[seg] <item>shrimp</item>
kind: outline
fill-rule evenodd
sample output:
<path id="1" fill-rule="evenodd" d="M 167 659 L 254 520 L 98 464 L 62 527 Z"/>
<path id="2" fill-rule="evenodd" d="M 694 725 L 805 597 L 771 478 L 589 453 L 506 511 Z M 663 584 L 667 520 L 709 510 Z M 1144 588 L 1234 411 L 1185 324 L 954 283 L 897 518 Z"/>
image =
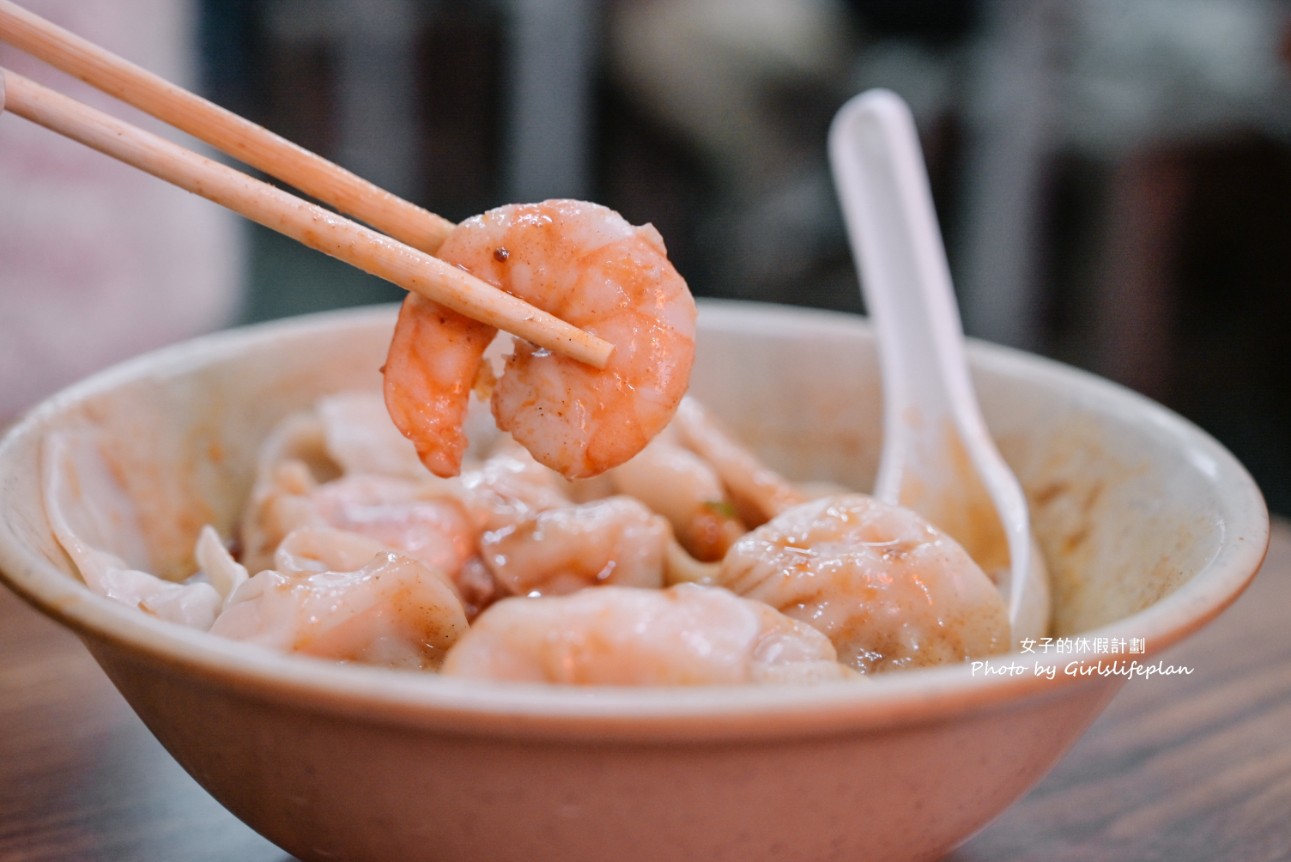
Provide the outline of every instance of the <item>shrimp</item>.
<path id="1" fill-rule="evenodd" d="M 439 665 L 447 649 L 468 629 L 467 617 L 457 593 L 445 577 L 412 558 L 388 551 L 376 540 L 331 528 L 304 527 L 286 536 L 275 557 L 275 568 L 263 570 L 239 585 L 209 631 L 222 636 L 324 658 L 397 667 L 432 669 Z"/>
<path id="2" fill-rule="evenodd" d="M 611 343 L 615 347 L 606 368 L 599 370 L 518 340 L 500 378 L 492 384 L 493 419 L 545 465 L 572 479 L 594 476 L 630 458 L 669 422 L 688 386 L 694 351 L 696 307 L 686 284 L 667 259 L 663 240 L 652 226 L 635 227 L 606 207 L 577 201 L 553 200 L 535 204 L 505 206 L 464 221 L 452 231 L 438 251 L 440 258 Z M 393 422 L 414 444 L 425 467 L 438 476 L 456 475 L 468 443 L 461 426 L 495 330 L 411 293 L 402 305 L 383 372 L 385 401 Z"/>
<path id="3" fill-rule="evenodd" d="M 608 586 L 558 597 L 504 599 L 486 610 L 448 653 L 441 671 L 446 675 L 482 679 L 574 685 L 686 685 L 761 682 L 812 682 L 857 678 L 855 672 L 836 661 L 834 648 L 823 634 L 756 601 L 742 599 L 724 590 L 689 583 L 661 590 Z"/>
<path id="4" fill-rule="evenodd" d="M 851 494 L 823 498 L 790 509 L 735 542 L 725 558 L 715 582 L 737 594 L 762 601 L 828 634 L 843 662 L 867 673 L 965 660 L 1003 652 L 1011 645 L 1005 602 L 990 580 L 962 547 L 910 510 L 884 504 L 867 495 Z"/>

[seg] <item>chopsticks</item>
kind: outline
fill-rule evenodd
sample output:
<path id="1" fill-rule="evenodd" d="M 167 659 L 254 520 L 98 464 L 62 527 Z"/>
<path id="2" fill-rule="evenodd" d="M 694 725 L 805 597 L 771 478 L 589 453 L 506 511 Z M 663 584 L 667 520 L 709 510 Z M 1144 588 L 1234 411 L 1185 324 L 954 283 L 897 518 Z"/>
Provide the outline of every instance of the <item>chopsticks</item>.
<path id="1" fill-rule="evenodd" d="M 0 68 L 0 111 L 8 111 L 230 209 L 262 225 L 463 314 L 590 365 L 603 369 L 614 346 L 431 255 L 452 228 L 451 222 L 399 198 L 255 124 L 170 83 L 5 0 L 0 0 L 0 38 L 246 163 L 373 226 L 368 227 L 51 90 L 10 71 Z"/>

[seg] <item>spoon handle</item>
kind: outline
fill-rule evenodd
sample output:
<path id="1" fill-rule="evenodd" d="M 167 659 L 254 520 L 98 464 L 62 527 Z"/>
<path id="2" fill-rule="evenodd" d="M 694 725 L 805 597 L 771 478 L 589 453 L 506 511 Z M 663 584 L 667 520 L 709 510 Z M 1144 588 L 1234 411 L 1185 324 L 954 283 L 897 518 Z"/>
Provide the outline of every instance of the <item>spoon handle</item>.
<path id="1" fill-rule="evenodd" d="M 961 542 L 984 568 L 1005 580 L 1011 622 L 1018 619 L 1032 554 L 1027 504 L 1018 482 L 997 451 L 979 409 L 967 363 L 963 330 L 914 121 L 904 101 L 888 90 L 870 90 L 850 100 L 837 114 L 829 136 L 830 156 L 866 302 L 880 348 L 885 407 L 883 449 L 874 493 L 879 499 L 912 507 Z"/>
<path id="2" fill-rule="evenodd" d="M 903 476 L 917 470 L 919 453 L 908 451 L 910 422 L 932 427 L 960 417 L 981 423 L 973 398 L 962 342 L 962 322 L 953 298 L 953 287 L 914 122 L 904 101 L 888 90 L 871 90 L 850 100 L 837 115 L 830 137 L 831 160 L 838 177 L 840 200 L 848 222 L 857 228 L 850 232 L 866 304 L 883 351 L 882 376 L 886 403 L 884 445 L 898 448 L 884 453 L 875 492 L 882 499 L 897 501 Z M 909 336 L 922 333 L 928 337 L 915 340 Z"/>

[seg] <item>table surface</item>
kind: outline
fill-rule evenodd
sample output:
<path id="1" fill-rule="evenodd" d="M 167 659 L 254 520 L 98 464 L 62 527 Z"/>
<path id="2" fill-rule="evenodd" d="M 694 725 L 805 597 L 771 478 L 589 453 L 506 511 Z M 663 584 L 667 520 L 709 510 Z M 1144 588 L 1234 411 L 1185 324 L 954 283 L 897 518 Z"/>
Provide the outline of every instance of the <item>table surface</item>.
<path id="1" fill-rule="evenodd" d="M 1192 668 L 1193 674 L 1133 680 L 1043 783 L 953 855 L 946 862 L 1008 862 L 1012 860 L 1169 860 L 1173 862 L 1291 860 L 1291 629 L 1286 624 L 1291 601 L 1291 523 L 1276 522 L 1265 568 L 1235 605 L 1195 637 L 1165 654 L 1168 665 Z M 0 587 L 0 862 L 63 860 L 225 860 L 289 862 L 289 857 L 228 814 L 174 763 L 124 703 L 77 640 Z"/>

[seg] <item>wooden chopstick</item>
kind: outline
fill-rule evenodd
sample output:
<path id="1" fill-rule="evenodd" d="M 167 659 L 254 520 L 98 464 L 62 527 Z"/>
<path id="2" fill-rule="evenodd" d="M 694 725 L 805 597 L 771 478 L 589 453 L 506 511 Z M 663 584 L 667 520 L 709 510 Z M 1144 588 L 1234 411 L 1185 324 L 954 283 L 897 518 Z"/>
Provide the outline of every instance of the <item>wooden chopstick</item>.
<path id="1" fill-rule="evenodd" d="M 25 52 L 205 142 L 240 161 L 266 173 L 412 247 L 434 254 L 454 223 L 383 190 L 348 171 L 250 121 L 168 81 L 56 25 L 7 0 L 0 0 L 0 39 Z"/>
<path id="2" fill-rule="evenodd" d="M 0 110 L 11 112 L 232 210 L 260 224 L 472 318 L 520 336 L 536 344 L 598 368 L 606 367 L 613 345 L 480 280 L 462 270 L 395 239 L 74 100 L 9 71 L 0 68 Z"/>

